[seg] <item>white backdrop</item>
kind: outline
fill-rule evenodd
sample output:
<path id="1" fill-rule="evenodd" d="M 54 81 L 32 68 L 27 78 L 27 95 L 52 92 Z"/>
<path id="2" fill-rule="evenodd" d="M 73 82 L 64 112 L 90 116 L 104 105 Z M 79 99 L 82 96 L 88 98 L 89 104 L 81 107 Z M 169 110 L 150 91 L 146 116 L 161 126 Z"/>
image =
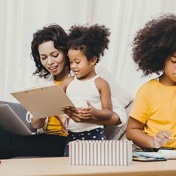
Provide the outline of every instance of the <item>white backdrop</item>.
<path id="1" fill-rule="evenodd" d="M 137 72 L 131 56 L 131 44 L 137 30 L 139 30 L 149 20 L 164 13 L 172 13 L 176 12 L 176 0 L 0 0 L 0 17 L 1 15 L 0 27 L 0 100 L 15 101 L 9 93 L 16 90 L 20 90 L 27 87 L 30 82 L 31 76 L 34 70 L 34 64 L 30 57 L 30 45 L 33 33 L 44 26 L 51 23 L 57 23 L 62 26 L 67 31 L 71 25 L 78 24 L 84 25 L 88 23 L 93 24 L 97 23 L 106 25 L 111 31 L 109 50 L 107 50 L 100 64 L 110 71 L 116 81 L 133 96 L 135 95 L 136 91 L 142 83 L 146 82 L 149 78 L 143 78 L 141 72 Z"/>

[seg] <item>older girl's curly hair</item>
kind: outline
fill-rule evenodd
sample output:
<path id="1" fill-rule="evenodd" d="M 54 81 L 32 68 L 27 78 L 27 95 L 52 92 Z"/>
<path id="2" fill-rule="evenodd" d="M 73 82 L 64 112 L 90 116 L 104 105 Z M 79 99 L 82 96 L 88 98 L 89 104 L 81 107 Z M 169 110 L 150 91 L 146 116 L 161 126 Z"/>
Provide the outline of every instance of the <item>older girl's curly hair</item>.
<path id="1" fill-rule="evenodd" d="M 132 48 L 133 54 L 133 58 L 134 62 L 138 65 L 138 70 L 140 69 L 142 70 L 144 75 L 146 76 L 155 73 L 159 75 L 163 70 L 166 59 L 176 51 L 176 15 L 172 14 L 166 14 L 154 19 L 153 19 L 145 24 L 144 28 L 140 29 L 137 33 L 133 41 Z"/>
<path id="2" fill-rule="evenodd" d="M 66 64 L 70 70 L 70 63 L 67 54 L 68 53 L 67 44 L 68 37 L 66 33 L 63 28 L 56 24 L 51 24 L 48 26 L 46 26 L 39 30 L 35 33 L 33 35 L 33 39 L 31 43 L 31 55 L 34 60 L 36 68 L 35 72 L 32 74 L 37 75 L 38 75 L 45 78 L 50 74 L 48 70 L 43 66 L 40 60 L 40 57 L 38 49 L 39 45 L 45 42 L 52 41 L 54 42 L 54 47 L 64 53 L 66 61 Z"/>
<path id="3" fill-rule="evenodd" d="M 97 63 L 98 63 L 100 59 L 100 55 L 104 56 L 104 50 L 107 49 L 108 49 L 109 39 L 110 34 L 109 29 L 102 25 L 94 24 L 96 25 L 88 26 L 71 26 L 70 30 L 69 28 L 68 41 L 68 49 L 71 49 L 80 50 L 86 55 L 88 60 L 91 60 L 95 55 L 97 58 Z"/>

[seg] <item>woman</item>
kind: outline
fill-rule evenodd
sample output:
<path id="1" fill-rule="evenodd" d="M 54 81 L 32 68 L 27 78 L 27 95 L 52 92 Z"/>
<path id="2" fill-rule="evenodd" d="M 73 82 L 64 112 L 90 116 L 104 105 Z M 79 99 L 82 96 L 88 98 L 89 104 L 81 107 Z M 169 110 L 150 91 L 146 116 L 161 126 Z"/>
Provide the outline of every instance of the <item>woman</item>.
<path id="1" fill-rule="evenodd" d="M 45 84 L 53 81 L 58 84 L 62 80 L 69 75 L 69 61 L 67 57 L 67 35 L 61 27 L 57 25 L 53 25 L 49 27 L 45 27 L 41 30 L 37 31 L 33 36 L 33 41 L 32 39 L 31 45 L 32 55 L 37 68 L 34 74 L 37 75 L 36 77 L 40 84 L 44 83 Z M 65 145 L 66 139 L 66 133 L 62 132 L 60 124 L 58 120 L 51 116 L 48 120 L 46 133 L 38 134 L 30 136 L 19 136 L 2 131 L 0 134 L 0 158 L 8 158 L 20 156 L 63 156 L 64 152 Z M 46 118 L 40 119 L 32 118 L 32 126 L 37 129 L 41 127 L 45 124 Z M 49 61 L 45 57 L 49 52 Z M 50 53 L 50 48 L 54 52 Z M 54 65 L 51 63 L 56 60 Z M 40 56 L 38 55 L 40 50 Z M 54 80 L 51 75 L 49 74 L 53 75 Z M 48 64 L 46 67 L 46 63 Z"/>

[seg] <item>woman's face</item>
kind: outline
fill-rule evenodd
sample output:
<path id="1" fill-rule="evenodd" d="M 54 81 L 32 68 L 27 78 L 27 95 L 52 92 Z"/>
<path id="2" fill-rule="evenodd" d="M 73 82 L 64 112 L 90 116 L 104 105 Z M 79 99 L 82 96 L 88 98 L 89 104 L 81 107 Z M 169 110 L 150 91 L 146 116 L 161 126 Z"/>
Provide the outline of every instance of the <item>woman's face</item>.
<path id="1" fill-rule="evenodd" d="M 43 43 L 38 46 L 39 56 L 40 54 L 40 60 L 43 66 L 54 76 L 56 76 L 62 73 L 66 66 L 66 61 L 64 53 L 54 47 L 54 42 L 52 41 L 48 41 Z"/>

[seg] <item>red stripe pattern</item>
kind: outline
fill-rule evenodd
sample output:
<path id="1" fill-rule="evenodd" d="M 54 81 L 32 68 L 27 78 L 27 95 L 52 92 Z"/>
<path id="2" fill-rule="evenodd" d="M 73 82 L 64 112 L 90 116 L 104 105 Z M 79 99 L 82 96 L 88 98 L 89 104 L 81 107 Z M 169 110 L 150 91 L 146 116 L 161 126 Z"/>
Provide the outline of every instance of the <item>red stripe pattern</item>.
<path id="1" fill-rule="evenodd" d="M 113 165 L 124 166 L 129 165 L 132 161 L 132 142 L 127 140 L 78 140 L 69 143 L 69 163 L 72 165 L 104 165 L 102 166 L 109 165 Z"/>

